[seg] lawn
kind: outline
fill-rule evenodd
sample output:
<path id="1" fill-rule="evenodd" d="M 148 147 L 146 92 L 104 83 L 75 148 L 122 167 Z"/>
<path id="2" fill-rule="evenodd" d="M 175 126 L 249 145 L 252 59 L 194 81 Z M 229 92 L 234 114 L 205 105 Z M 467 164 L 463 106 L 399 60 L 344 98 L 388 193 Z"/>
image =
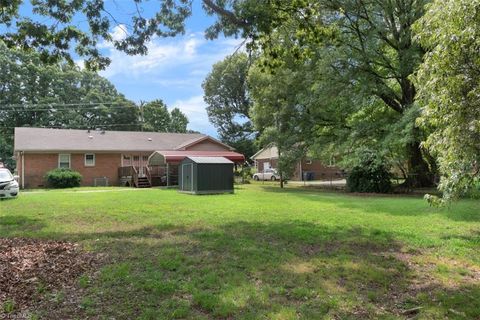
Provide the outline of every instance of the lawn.
<path id="1" fill-rule="evenodd" d="M 76 242 L 84 251 L 98 256 L 99 264 L 97 268 L 77 277 L 73 287 L 53 290 L 37 290 L 37 295 L 45 302 L 25 313 L 32 318 L 161 319 L 362 319 L 370 318 L 399 319 L 414 317 L 421 319 L 480 319 L 480 201 L 462 201 L 443 209 L 430 208 L 422 198 L 391 196 L 357 196 L 291 188 L 285 190 L 269 185 L 256 184 L 239 187 L 234 195 L 195 196 L 178 193 L 174 190 L 149 189 L 145 190 L 121 190 L 111 189 L 107 192 L 71 192 L 53 191 L 23 194 L 18 199 L 0 202 L 0 237 L 23 237 Z M 8 308 L 4 305 L 4 311 L 13 312 L 15 301 L 8 301 Z"/>

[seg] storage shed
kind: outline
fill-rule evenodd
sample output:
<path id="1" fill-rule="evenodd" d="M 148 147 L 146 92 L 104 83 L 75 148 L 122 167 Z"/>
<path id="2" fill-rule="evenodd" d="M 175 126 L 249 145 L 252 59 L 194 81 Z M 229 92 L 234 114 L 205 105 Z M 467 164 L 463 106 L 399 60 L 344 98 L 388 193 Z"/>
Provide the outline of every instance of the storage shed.
<path id="1" fill-rule="evenodd" d="M 182 192 L 196 194 L 234 193 L 234 189 L 233 184 L 234 180 L 233 173 L 233 162 L 224 157 L 186 157 L 181 163 L 179 167 L 179 190 Z"/>

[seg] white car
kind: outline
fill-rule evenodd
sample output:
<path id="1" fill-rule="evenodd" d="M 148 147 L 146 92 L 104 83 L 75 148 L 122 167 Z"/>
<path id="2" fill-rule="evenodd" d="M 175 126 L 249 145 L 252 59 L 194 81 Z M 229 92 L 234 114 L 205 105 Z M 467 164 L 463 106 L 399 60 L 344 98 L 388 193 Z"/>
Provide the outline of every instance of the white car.
<path id="1" fill-rule="evenodd" d="M 8 169 L 4 168 L 0 168 L 0 199 L 8 198 L 12 198 L 17 196 L 19 192 L 19 187 L 18 183 L 15 179 L 14 177 Z"/>
<path id="2" fill-rule="evenodd" d="M 275 169 L 267 169 L 262 172 L 255 173 L 252 178 L 256 181 L 263 180 L 271 180 L 273 181 L 280 180 L 280 176 L 278 173 Z"/>

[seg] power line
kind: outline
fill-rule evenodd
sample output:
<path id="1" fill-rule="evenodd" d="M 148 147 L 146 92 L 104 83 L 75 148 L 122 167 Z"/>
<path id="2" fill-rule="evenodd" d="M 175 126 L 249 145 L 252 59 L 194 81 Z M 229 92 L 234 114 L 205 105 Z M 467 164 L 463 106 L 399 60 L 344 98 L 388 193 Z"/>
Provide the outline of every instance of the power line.
<path id="1" fill-rule="evenodd" d="M 4 109 L 0 107 L 0 112 L 12 112 L 10 111 L 19 112 L 44 111 L 53 111 L 51 112 L 60 111 L 82 111 L 82 110 L 86 111 L 90 110 L 95 111 L 101 111 L 102 106 L 75 106 L 77 107 L 67 108 L 63 107 L 57 108 L 58 107 L 46 108 L 27 108 L 29 107 L 24 108 L 16 107 L 6 108 Z M 132 107 L 125 105 L 120 105 L 116 106 L 112 105 L 108 107 L 109 110 L 131 108 L 139 108 L 137 107 Z"/>
<path id="2" fill-rule="evenodd" d="M 108 124 L 88 125 L 82 125 L 70 127 L 69 125 L 68 127 L 62 126 L 35 126 L 35 128 L 66 129 L 82 129 L 86 130 L 94 128 L 112 127 L 123 126 L 143 126 L 143 124 L 141 123 L 131 123 L 129 124 Z M 10 129 L 19 128 L 23 128 L 25 127 L 7 126 L 0 126 L 0 129 Z"/>
<path id="3" fill-rule="evenodd" d="M 57 103 L 51 102 L 53 103 L 29 103 L 9 104 L 0 104 L 0 106 L 10 106 L 15 107 L 15 106 L 19 107 L 32 106 L 45 106 L 49 107 L 54 106 L 80 106 L 97 105 L 101 104 L 102 105 L 111 105 L 128 104 L 128 102 L 88 102 L 68 103 Z"/>

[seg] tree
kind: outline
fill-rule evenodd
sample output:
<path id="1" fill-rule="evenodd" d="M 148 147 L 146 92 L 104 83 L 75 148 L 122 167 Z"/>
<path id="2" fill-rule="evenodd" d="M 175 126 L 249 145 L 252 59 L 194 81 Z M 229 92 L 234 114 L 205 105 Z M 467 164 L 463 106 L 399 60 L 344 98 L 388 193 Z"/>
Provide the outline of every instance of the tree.
<path id="1" fill-rule="evenodd" d="M 75 55 L 85 58 L 85 66 L 90 70 L 103 69 L 110 64 L 110 59 L 102 55 L 101 46 L 105 41 L 113 44 L 116 49 L 132 55 L 141 54 L 146 54 L 148 50 L 147 43 L 155 37 L 168 37 L 177 35 L 185 32 L 185 21 L 192 13 L 192 0 L 176 0 L 160 1 L 156 12 L 142 6 L 149 1 L 133 0 L 125 2 L 125 12 L 117 12 L 118 8 L 111 10 L 107 0 L 77 0 L 73 1 L 57 0 L 37 0 L 30 3 L 29 11 L 36 15 L 25 14 L 26 10 L 22 10 L 25 1 L 21 0 L 0 1 L 0 25 L 4 31 L 0 34 L 0 40 L 4 41 L 9 48 L 20 48 L 25 51 L 37 50 L 42 61 L 48 63 L 57 63 L 65 60 L 73 66 Z M 238 34 L 237 24 L 247 27 L 246 17 L 238 18 L 224 7 L 226 3 L 242 11 L 246 16 L 253 18 L 257 12 L 255 8 L 255 1 L 232 1 L 202 0 L 202 4 L 207 14 L 218 15 L 218 21 L 206 30 L 207 38 L 216 38 L 222 30 L 226 36 Z M 114 36 L 111 32 L 114 26 L 122 35 Z M 72 55 L 73 50 L 77 54 Z"/>
<path id="2" fill-rule="evenodd" d="M 332 70 L 344 86 L 352 88 L 357 96 L 355 100 L 361 103 L 354 111 L 364 113 L 366 120 L 372 110 L 378 117 L 382 112 L 403 133 L 407 133 L 401 140 L 406 160 L 407 183 L 412 186 L 432 186 L 435 165 L 420 144 L 425 135 L 415 124 L 415 105 L 416 89 L 411 77 L 422 60 L 424 53 L 423 48 L 412 40 L 412 26 L 424 13 L 424 7 L 428 0 L 386 1 L 354 0 L 291 1 L 256 2 L 252 1 L 234 1 L 223 7 L 224 11 L 216 10 L 220 17 L 216 25 L 216 30 L 232 33 L 235 27 L 253 40 L 252 48 L 260 48 L 262 53 L 270 58 L 264 60 L 266 65 L 272 69 L 282 65 L 285 55 L 294 57 L 306 63 L 319 51 L 331 53 L 331 64 L 323 66 Z M 378 130 L 385 123 L 384 118 L 379 116 Z M 279 43 L 277 33 L 286 33 Z M 346 110 L 350 110 L 350 106 L 341 106 Z"/>
<path id="3" fill-rule="evenodd" d="M 480 38 L 480 0 L 448 0 L 444 1 L 436 1 L 429 5 L 425 16 L 415 24 L 416 39 L 429 51 L 417 74 L 416 83 L 419 89 L 420 101 L 423 107 L 419 123 L 431 133 L 425 142 L 425 146 L 436 156 L 440 171 L 442 175 L 439 187 L 443 194 L 443 200 L 449 200 L 465 193 L 480 176 L 480 62 L 479 58 Z"/>
<path id="4" fill-rule="evenodd" d="M 210 122 L 217 128 L 220 138 L 223 142 L 232 146 L 237 150 L 248 157 L 254 154 L 254 146 L 253 141 L 255 133 L 250 117 L 251 102 L 247 85 L 247 76 L 250 62 L 248 56 L 243 52 L 227 57 L 222 61 L 216 63 L 202 84 L 204 91 L 204 99 L 207 105 L 207 112 Z"/>
<path id="5" fill-rule="evenodd" d="M 170 115 L 170 122 L 169 131 L 171 132 L 182 133 L 186 133 L 187 131 L 187 126 L 189 122 L 187 116 L 183 113 L 177 108 L 175 108 L 171 110 Z"/>
<path id="6" fill-rule="evenodd" d="M 251 69 L 248 78 L 253 101 L 252 117 L 256 128 L 261 128 L 260 143 L 263 145 L 273 144 L 278 148 L 279 158 L 278 167 L 280 176 L 281 186 L 283 189 L 283 180 L 292 175 L 298 160 L 305 156 L 309 146 L 309 141 L 308 137 L 311 128 L 311 124 L 307 109 L 302 105 L 298 104 L 296 94 L 299 90 L 298 86 L 302 84 L 298 80 L 301 76 L 297 71 L 296 65 L 291 68 L 284 66 L 280 69 L 277 69 L 275 75 L 263 72 L 260 60 Z"/>
<path id="7" fill-rule="evenodd" d="M 170 114 L 168 110 L 167 106 L 162 100 L 158 99 L 147 103 L 143 107 L 143 116 L 144 128 L 146 131 L 165 132 L 169 132 L 171 120 L 170 119 Z"/>
<path id="8" fill-rule="evenodd" d="M 178 108 L 174 108 L 170 113 L 168 110 L 168 106 L 160 99 L 158 99 L 153 101 L 149 102 L 142 106 L 143 110 L 143 128 L 148 131 L 163 132 L 170 132 L 185 133 L 187 132 L 188 118 Z"/>
<path id="9" fill-rule="evenodd" d="M 147 50 L 146 43 L 155 36 L 168 37 L 184 32 L 184 21 L 191 13 L 191 0 L 161 1 L 157 12 L 147 15 L 141 7 L 142 1 L 131 1 L 130 5 L 133 13 L 129 13 L 130 21 L 119 22 L 115 14 L 109 11 L 105 0 L 77 0 L 73 1 L 55 0 L 45 0 L 31 1 L 31 11 L 37 16 L 25 15 L 21 9 L 24 1 L 20 0 L 1 1 L 0 25 L 7 27 L 0 37 L 10 48 L 20 48 L 24 50 L 36 50 L 41 53 L 40 57 L 42 61 L 50 63 L 66 60 L 73 65 L 73 59 L 70 46 L 74 46 L 76 53 L 85 59 L 86 66 L 90 69 L 103 69 L 109 64 L 110 59 L 103 57 L 98 45 L 103 41 L 111 42 L 116 48 L 129 54 L 145 54 Z M 116 39 L 109 33 L 112 26 L 116 26 L 124 32 L 124 36 Z M 76 27 L 83 24 L 78 21 L 86 21 L 86 28 Z"/>
<path id="10" fill-rule="evenodd" d="M 87 129 L 103 128 L 113 130 L 138 130 L 138 110 L 133 103 L 117 92 L 114 86 L 107 80 L 92 72 L 82 71 L 77 68 L 62 64 L 47 65 L 42 62 L 39 54 L 32 52 L 26 52 L 19 50 L 9 49 L 0 40 L 0 133 L 4 141 L 0 150 L 0 158 L 4 159 L 9 166 L 14 166 L 11 158 L 13 154 L 13 135 L 14 127 L 20 127 L 24 126 Z"/>

